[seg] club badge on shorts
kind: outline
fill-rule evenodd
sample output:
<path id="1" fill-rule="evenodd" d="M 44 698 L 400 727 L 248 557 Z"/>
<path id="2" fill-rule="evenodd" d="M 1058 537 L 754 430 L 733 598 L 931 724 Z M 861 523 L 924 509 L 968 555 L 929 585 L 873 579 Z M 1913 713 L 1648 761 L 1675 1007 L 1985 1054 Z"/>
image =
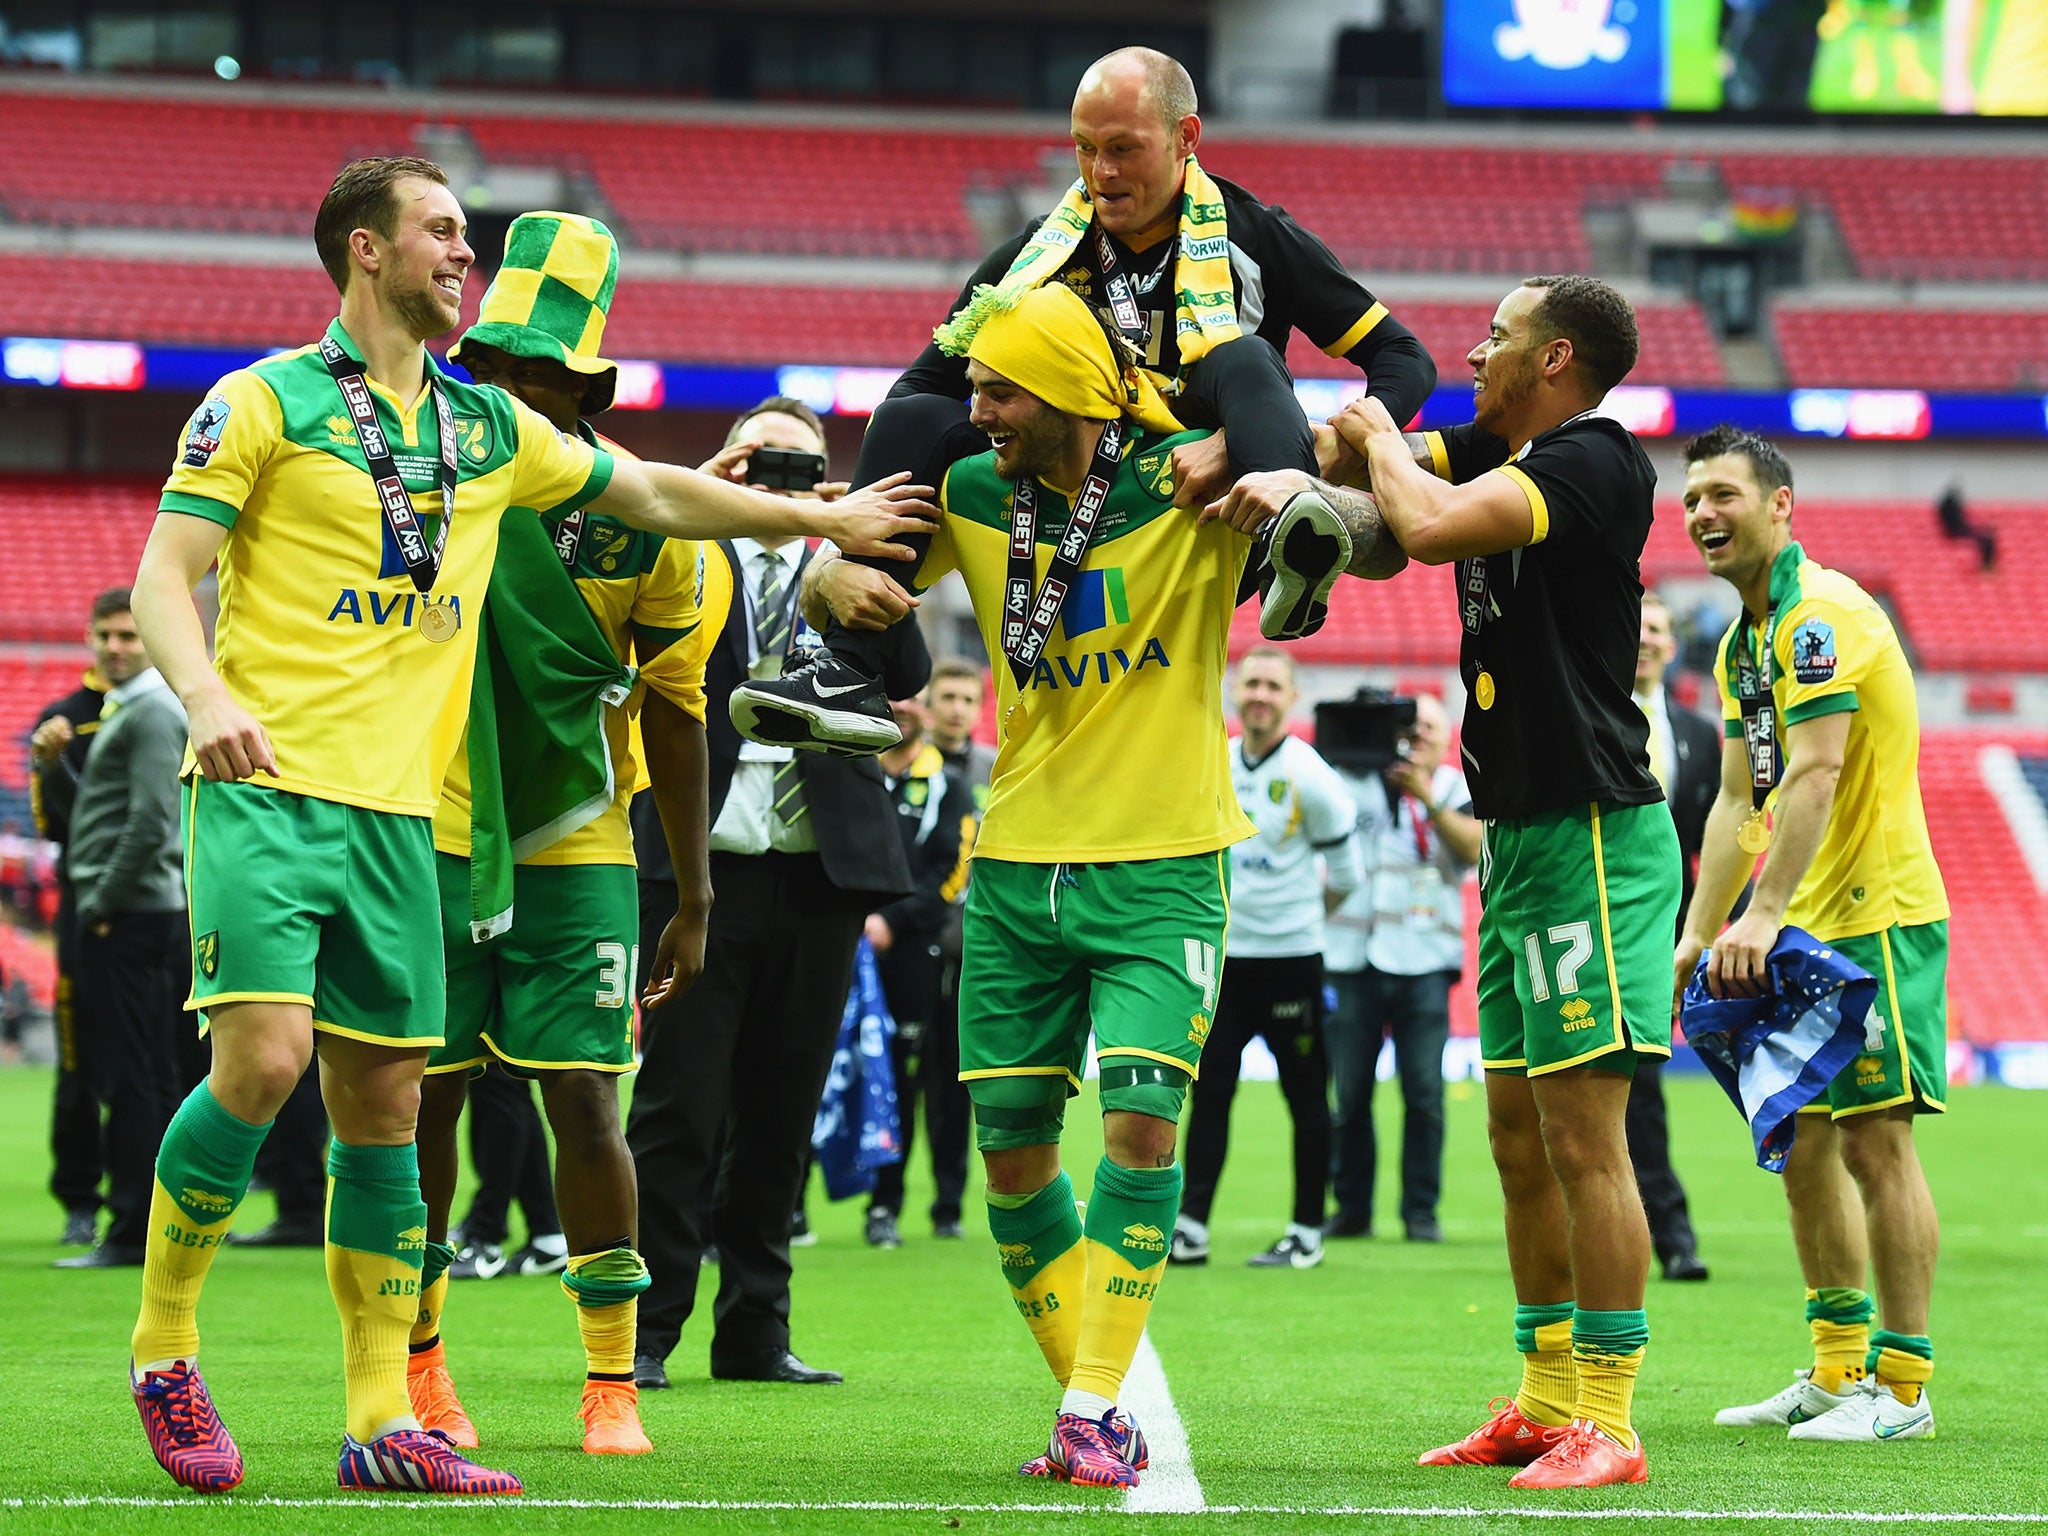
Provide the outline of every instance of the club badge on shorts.
<path id="1" fill-rule="evenodd" d="M 422 601 L 417 620 L 418 627 L 423 638 L 432 643 L 444 643 L 454 638 L 461 626 L 459 609 L 452 599 L 438 602 L 429 598 Z"/>

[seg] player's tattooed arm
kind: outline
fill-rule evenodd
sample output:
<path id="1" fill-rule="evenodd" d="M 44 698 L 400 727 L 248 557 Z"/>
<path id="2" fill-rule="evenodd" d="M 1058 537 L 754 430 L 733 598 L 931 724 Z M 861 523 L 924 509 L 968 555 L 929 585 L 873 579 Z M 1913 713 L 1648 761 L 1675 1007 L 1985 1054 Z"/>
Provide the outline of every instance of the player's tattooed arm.
<path id="1" fill-rule="evenodd" d="M 1311 424 L 1320 477 L 1334 484 L 1370 490 L 1370 471 L 1362 450 L 1339 429 L 1345 417 L 1341 414 L 1330 422 Z M 1421 433 L 1406 433 L 1403 437 L 1419 467 L 1432 473 L 1437 473 L 1434 459 L 1425 435 Z"/>

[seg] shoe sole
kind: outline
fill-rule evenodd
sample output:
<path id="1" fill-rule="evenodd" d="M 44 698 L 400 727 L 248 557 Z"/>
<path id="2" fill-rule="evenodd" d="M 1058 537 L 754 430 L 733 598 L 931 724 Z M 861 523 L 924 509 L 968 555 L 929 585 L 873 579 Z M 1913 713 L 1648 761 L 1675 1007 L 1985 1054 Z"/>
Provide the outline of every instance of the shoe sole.
<path id="1" fill-rule="evenodd" d="M 730 696 L 728 717 L 742 736 L 757 743 L 852 756 L 870 756 L 900 744 L 903 736 L 892 720 L 861 713 L 752 694 L 743 685 Z"/>
<path id="2" fill-rule="evenodd" d="M 1262 635 L 1269 640 L 1299 639 L 1314 630 L 1314 609 L 1326 605 L 1333 586 L 1352 558 L 1351 537 L 1340 519 L 1319 492 L 1298 492 L 1274 522 L 1269 553 L 1274 578 L 1262 606 L 1260 625 Z"/>

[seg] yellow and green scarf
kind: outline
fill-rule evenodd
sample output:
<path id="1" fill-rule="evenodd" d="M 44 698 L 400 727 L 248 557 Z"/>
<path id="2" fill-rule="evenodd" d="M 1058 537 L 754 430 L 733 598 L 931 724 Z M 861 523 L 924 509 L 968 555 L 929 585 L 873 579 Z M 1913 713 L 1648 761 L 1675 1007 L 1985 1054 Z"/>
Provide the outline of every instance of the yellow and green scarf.
<path id="1" fill-rule="evenodd" d="M 1229 259 L 1229 239 L 1222 193 L 1192 155 L 1186 163 L 1174 275 L 1176 291 L 1176 337 L 1182 369 L 1190 367 L 1214 347 L 1239 337 Z M 1002 279 L 992 287 L 1002 308 L 1010 308 L 1023 293 L 1054 277 L 1089 233 L 1094 211 L 1083 181 L 1077 179 L 1054 211 L 1021 250 Z M 964 338 L 956 351 L 951 333 L 968 310 L 934 333 L 941 348 L 956 354 L 966 351 Z M 1168 394 L 1179 390 L 1178 380 L 1159 380 Z"/>

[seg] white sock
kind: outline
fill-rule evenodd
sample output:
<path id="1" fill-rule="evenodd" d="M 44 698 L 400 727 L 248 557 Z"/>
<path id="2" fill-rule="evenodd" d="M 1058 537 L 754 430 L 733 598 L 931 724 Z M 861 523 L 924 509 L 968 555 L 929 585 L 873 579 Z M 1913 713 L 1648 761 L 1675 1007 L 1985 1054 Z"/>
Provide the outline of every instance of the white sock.
<path id="1" fill-rule="evenodd" d="M 1321 1245 L 1322 1235 L 1319 1229 L 1291 1222 L 1288 1229 L 1289 1234 L 1297 1239 L 1298 1243 L 1304 1248 L 1312 1251 Z"/>
<path id="2" fill-rule="evenodd" d="M 1182 1213 L 1177 1219 L 1176 1226 L 1196 1245 L 1206 1245 L 1209 1239 L 1209 1231 L 1206 1224 Z"/>
<path id="3" fill-rule="evenodd" d="M 1117 1406 L 1110 1400 L 1097 1394 L 1069 1388 L 1065 1391 L 1059 1410 L 1061 1414 L 1076 1414 L 1098 1423 Z"/>
<path id="4" fill-rule="evenodd" d="M 567 1244 L 565 1235 L 559 1232 L 530 1236 L 530 1243 L 537 1251 L 551 1258 L 565 1256 L 567 1252 Z"/>

